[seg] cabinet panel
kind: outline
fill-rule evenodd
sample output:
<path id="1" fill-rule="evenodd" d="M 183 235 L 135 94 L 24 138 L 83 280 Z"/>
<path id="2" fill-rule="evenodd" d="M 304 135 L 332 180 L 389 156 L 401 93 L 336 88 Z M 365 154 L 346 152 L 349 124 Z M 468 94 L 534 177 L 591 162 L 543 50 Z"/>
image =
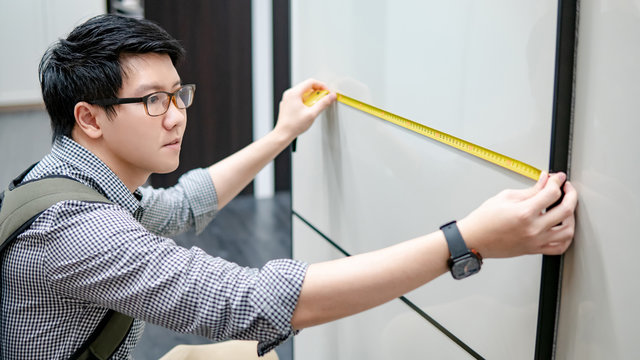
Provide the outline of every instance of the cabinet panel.
<path id="1" fill-rule="evenodd" d="M 640 249 L 637 226 L 640 215 L 640 171 L 637 166 L 640 153 L 637 138 L 640 133 L 640 124 L 637 120 L 639 111 L 640 75 L 636 67 L 640 60 L 640 47 L 637 41 L 627 41 L 640 35 L 640 3 L 616 0 L 581 2 L 575 85 L 575 108 L 571 164 L 571 178 L 580 195 L 577 213 L 576 235 L 573 249 L 565 256 L 558 336 L 557 359 L 625 359 L 640 358 L 640 350 L 637 345 L 640 313 L 637 309 L 637 300 L 640 295 L 640 286 L 634 269 L 635 257 Z"/>
<path id="2" fill-rule="evenodd" d="M 473 358 L 401 301 L 397 299 L 377 308 L 346 318 L 326 324 L 304 329 L 294 340 L 294 359 L 316 360 L 337 359 L 366 359 L 379 360 L 394 359 L 415 360 L 429 358 L 459 360 Z M 292 223 L 294 236 L 304 241 L 304 245 L 294 246 L 294 258 L 313 263 L 339 258 L 344 256 L 295 217 Z"/>
<path id="3" fill-rule="evenodd" d="M 544 169 L 548 165 L 550 145 L 557 4 L 551 0 L 524 4 L 507 1 L 418 2 L 366 1 L 340 2 L 336 0 L 319 3 L 292 1 L 292 76 L 294 84 L 310 76 L 325 81 L 331 89 Z M 354 254 L 384 247 L 434 230 L 450 220 L 461 218 L 502 189 L 529 187 L 532 181 L 341 104 L 336 104 L 322 115 L 308 132 L 299 137 L 296 151 L 293 155 L 293 208 L 341 246 Z M 530 256 L 509 260 L 488 260 L 478 276 L 459 282 L 446 275 L 411 293 L 407 296 L 484 357 L 492 359 L 531 358 L 534 352 L 540 279 L 541 256 Z M 305 246 L 304 239 L 294 232 L 294 246 Z M 417 341 L 410 346 L 421 349 L 421 342 Z"/>

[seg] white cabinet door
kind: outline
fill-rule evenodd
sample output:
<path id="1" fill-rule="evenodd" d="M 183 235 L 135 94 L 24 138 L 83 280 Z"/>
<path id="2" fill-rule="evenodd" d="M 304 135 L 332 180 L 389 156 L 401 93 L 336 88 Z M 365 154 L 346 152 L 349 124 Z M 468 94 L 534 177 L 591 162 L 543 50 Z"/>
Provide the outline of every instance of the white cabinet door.
<path id="1" fill-rule="evenodd" d="M 359 359 L 382 360 L 392 359 L 417 360 L 426 358 L 460 360 L 472 359 L 472 357 L 401 301 L 397 299 L 384 305 L 351 317 L 303 330 L 294 340 L 294 359 L 315 360 L 340 359 Z M 294 258 L 312 263 L 339 258 L 343 255 L 298 219 L 294 218 L 292 226 L 294 237 L 305 242 L 294 246 Z"/>
<path id="2" fill-rule="evenodd" d="M 348 1 L 331 0 L 320 2 L 292 1 L 292 73 L 294 83 L 311 76 L 325 82 L 333 90 L 544 169 L 548 167 L 550 147 L 557 5 L 554 1 L 517 2 L 501 0 L 487 2 L 467 1 Z M 353 254 L 380 248 L 438 229 L 441 224 L 462 217 L 502 189 L 529 187 L 533 181 L 385 122 L 339 103 L 322 115 L 308 132 L 299 137 L 293 159 L 293 208 L 341 246 Z M 482 356 L 489 359 L 531 358 L 534 353 L 540 279 L 541 256 L 528 256 L 513 260 L 488 260 L 479 275 L 459 282 L 446 275 L 407 295 L 410 299 Z M 431 329 L 424 329 L 418 338 L 404 344 L 418 354 L 424 342 L 436 347 L 438 354 L 457 356 L 448 342 L 435 337 Z M 369 340 L 362 338 L 351 345 L 368 355 Z M 305 248 L 308 239 L 294 232 L 294 247 Z M 296 354 L 309 354 L 302 343 L 296 343 Z M 341 336 L 330 341 L 337 347 L 345 341 Z M 390 327 L 394 320 L 393 309 L 387 319 Z M 396 330 L 409 337 L 414 330 Z M 339 354 L 332 359 L 357 359 Z"/>

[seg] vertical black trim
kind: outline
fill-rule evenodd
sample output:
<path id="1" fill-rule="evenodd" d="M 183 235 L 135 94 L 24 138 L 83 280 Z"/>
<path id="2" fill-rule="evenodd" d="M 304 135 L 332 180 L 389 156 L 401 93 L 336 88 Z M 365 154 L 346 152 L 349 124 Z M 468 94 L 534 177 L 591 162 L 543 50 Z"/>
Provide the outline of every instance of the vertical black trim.
<path id="1" fill-rule="evenodd" d="M 552 125 L 550 159 L 549 168 L 551 172 L 568 171 L 571 123 L 572 116 L 575 48 L 576 40 L 577 0 L 558 0 L 557 36 Z M 554 359 L 558 312 L 559 306 L 563 256 L 543 256 L 541 278 L 541 282 L 535 352 L 535 359 Z"/>
<path id="2" fill-rule="evenodd" d="M 291 86 L 291 74 L 290 23 L 290 0 L 272 0 L 272 29 L 273 51 L 273 111 L 274 127 L 277 121 L 279 113 L 279 104 L 283 92 Z M 292 159 L 290 147 L 288 147 L 274 159 L 274 179 L 275 191 L 289 191 L 289 209 L 292 209 L 293 200 L 292 185 Z M 290 258 L 293 258 L 293 218 L 290 216 L 290 233 L 289 244 Z M 295 359 L 294 346 L 295 339 L 291 339 L 288 344 L 280 346 L 288 346 L 292 359 Z"/>
<path id="3" fill-rule="evenodd" d="M 274 125 L 277 120 L 279 111 L 279 103 L 283 92 L 291 86 L 291 68 L 290 63 L 291 59 L 290 40 L 290 0 L 273 0 L 272 4 L 273 8 L 273 75 L 274 97 L 273 101 L 274 117 Z M 275 191 L 287 191 L 291 190 L 291 152 L 289 147 L 278 156 L 275 160 Z"/>

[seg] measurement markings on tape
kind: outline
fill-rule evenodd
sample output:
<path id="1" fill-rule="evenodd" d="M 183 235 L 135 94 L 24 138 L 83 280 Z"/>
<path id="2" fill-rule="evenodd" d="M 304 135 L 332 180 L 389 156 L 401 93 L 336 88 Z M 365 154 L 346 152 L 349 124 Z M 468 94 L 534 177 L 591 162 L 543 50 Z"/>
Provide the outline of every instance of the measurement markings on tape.
<path id="1" fill-rule="evenodd" d="M 492 163 L 537 181 L 542 171 L 528 164 L 459 138 L 429 127 L 406 118 L 396 115 L 387 111 L 365 103 L 342 94 L 337 93 L 337 101 L 374 116 L 419 134 L 460 150 L 464 152 Z M 313 90 L 304 94 L 303 101 L 307 106 L 311 106 L 319 100 L 330 92 L 326 90 Z"/>

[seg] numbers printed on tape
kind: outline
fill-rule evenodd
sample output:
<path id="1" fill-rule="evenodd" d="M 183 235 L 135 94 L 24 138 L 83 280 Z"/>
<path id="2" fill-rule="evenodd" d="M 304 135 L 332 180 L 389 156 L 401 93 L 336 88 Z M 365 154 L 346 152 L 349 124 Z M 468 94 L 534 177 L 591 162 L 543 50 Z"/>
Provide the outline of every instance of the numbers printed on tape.
<path id="1" fill-rule="evenodd" d="M 338 93 L 337 100 L 344 104 L 419 134 L 460 150 L 464 152 L 492 163 L 537 181 L 539 177 L 542 171 L 528 164 L 501 154 L 432 128 L 397 115 L 365 103 L 342 94 Z M 311 106 L 319 100 L 330 92 L 326 90 L 311 90 L 303 95 L 303 101 L 307 106 Z"/>

